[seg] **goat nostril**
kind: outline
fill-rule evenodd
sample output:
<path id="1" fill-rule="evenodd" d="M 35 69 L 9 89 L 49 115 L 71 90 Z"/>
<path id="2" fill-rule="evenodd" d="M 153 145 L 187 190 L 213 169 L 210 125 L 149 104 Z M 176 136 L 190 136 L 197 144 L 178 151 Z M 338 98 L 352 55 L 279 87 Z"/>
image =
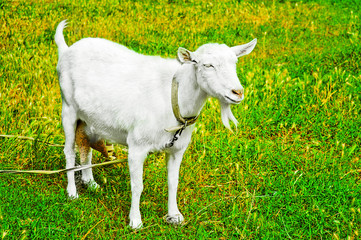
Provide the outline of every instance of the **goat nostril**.
<path id="1" fill-rule="evenodd" d="M 232 93 L 241 97 L 243 94 L 243 89 L 241 90 L 232 90 Z"/>

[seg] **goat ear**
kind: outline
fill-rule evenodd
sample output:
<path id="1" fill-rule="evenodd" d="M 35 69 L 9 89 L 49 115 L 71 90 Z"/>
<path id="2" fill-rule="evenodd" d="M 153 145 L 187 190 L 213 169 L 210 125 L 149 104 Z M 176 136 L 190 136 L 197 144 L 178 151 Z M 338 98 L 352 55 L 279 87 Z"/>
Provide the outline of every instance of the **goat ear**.
<path id="1" fill-rule="evenodd" d="M 177 57 L 178 55 L 178 60 L 182 63 L 187 63 L 196 62 L 194 55 L 192 52 L 184 48 L 180 47 L 179 46 Z"/>
<path id="2" fill-rule="evenodd" d="M 237 57 L 240 57 L 248 54 L 252 52 L 257 43 L 257 39 L 255 39 L 250 42 L 246 44 L 237 46 L 230 48 L 233 50 Z"/>

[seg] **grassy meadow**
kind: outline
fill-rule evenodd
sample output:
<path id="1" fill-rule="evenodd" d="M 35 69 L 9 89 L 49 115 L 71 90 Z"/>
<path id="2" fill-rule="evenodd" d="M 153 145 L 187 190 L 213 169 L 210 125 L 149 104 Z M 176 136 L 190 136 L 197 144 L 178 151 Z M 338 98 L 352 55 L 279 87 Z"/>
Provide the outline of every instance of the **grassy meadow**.
<path id="1" fill-rule="evenodd" d="M 95 178 L 102 188 L 95 193 L 79 185 L 80 198 L 72 201 L 66 198 L 66 175 L 0 174 L 0 239 L 285 239 L 361 239 L 361 132 L 361 46 L 360 42 L 361 10 L 359 1 L 266 1 L 209 1 L 187 0 L 98 1 L 42 0 L 17 1 L 1 0 L 0 5 L 0 134 L 8 137 L 0 137 L 0 169 L 60 169 L 66 167 L 62 147 L 64 137 L 61 122 L 61 100 L 56 71 L 57 51 L 53 38 L 57 24 L 65 18 L 70 22 L 64 33 L 68 46 L 85 37 L 101 37 L 123 44 L 140 53 L 175 58 L 177 49 L 181 46 L 193 51 L 203 44 L 210 42 L 224 43 L 231 46 L 248 42 L 258 37 L 258 44 L 251 54 L 240 59 L 237 68 L 239 78 L 245 89 L 245 100 L 232 109 L 239 122 L 233 133 L 224 128 L 221 122 L 218 101 L 210 99 L 203 110 L 182 163 L 178 196 L 179 207 L 185 218 L 185 225 L 176 227 L 167 224 L 163 219 L 167 212 L 166 164 L 163 153 L 150 154 L 145 163 L 144 184 L 141 206 L 144 228 L 136 232 L 127 227 L 130 204 L 130 181 L 127 163 L 93 169 Z M 127 157 L 127 149 L 116 145 L 116 154 L 119 159 Z M 94 152 L 94 163 L 106 161 L 98 153 Z M 33 139 L 16 138 L 9 135 L 26 137 Z"/>

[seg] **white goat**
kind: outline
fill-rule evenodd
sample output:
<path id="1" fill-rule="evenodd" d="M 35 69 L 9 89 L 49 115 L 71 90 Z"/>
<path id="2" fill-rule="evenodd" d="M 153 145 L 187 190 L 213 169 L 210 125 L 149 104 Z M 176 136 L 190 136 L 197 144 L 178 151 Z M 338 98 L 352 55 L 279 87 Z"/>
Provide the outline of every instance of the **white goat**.
<path id="1" fill-rule="evenodd" d="M 220 100 L 222 120 L 224 125 L 229 128 L 229 119 L 238 124 L 231 111 L 230 105 L 239 103 L 244 99 L 243 90 L 236 73 L 236 66 L 237 58 L 250 53 L 256 45 L 256 38 L 249 43 L 231 48 L 223 44 L 207 44 L 202 46 L 194 52 L 179 47 L 178 54 L 178 59 L 166 59 L 156 56 L 144 56 L 116 43 L 104 39 L 94 38 L 83 39 L 68 47 L 64 39 L 63 30 L 66 25 L 66 21 L 61 21 L 56 30 L 55 39 L 59 52 L 59 59 L 57 68 L 62 96 L 62 121 L 66 140 L 64 149 L 67 169 L 75 166 L 75 141 L 80 149 L 81 165 L 90 165 L 92 156 L 90 147 L 100 151 L 106 156 L 103 139 L 128 146 L 128 160 L 131 182 L 132 202 L 129 216 L 131 228 L 141 228 L 142 222 L 139 207 L 140 198 L 143 188 L 143 164 L 148 152 L 165 150 L 167 156 L 168 180 L 168 213 L 166 218 L 169 223 L 180 224 L 184 219 L 178 208 L 176 198 L 180 165 L 184 153 L 191 139 L 193 126 L 186 127 L 177 141 L 172 145 L 166 145 L 174 138 L 174 133 L 165 131 L 167 128 L 181 125 L 173 113 L 173 106 L 171 102 L 172 78 L 179 84 L 178 94 L 179 108 L 182 116 L 198 116 L 209 95 Z M 67 189 L 69 197 L 74 198 L 78 197 L 74 179 L 74 172 L 67 172 L 68 184 Z M 91 168 L 82 171 L 82 180 L 90 186 L 99 187 L 94 180 Z"/>

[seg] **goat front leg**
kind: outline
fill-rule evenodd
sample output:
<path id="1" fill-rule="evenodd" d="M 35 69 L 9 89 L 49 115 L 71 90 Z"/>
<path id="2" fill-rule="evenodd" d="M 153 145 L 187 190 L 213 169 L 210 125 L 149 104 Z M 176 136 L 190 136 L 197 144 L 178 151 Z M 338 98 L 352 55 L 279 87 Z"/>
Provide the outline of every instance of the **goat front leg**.
<path id="1" fill-rule="evenodd" d="M 185 149 L 175 152 L 171 153 L 167 153 L 167 157 L 168 161 L 167 165 L 168 173 L 168 213 L 166 217 L 166 220 L 168 223 L 177 225 L 182 223 L 184 221 L 184 217 L 183 216 L 180 212 L 177 205 L 177 192 L 179 177 L 179 172 L 181 163 Z"/>
<path id="2" fill-rule="evenodd" d="M 130 220 L 129 226 L 134 229 L 138 229 L 142 227 L 142 221 L 140 211 L 140 197 L 143 190 L 143 167 L 144 161 L 149 151 L 146 151 L 140 147 L 129 146 L 128 162 L 129 166 L 130 177 L 131 183 L 131 191 L 132 195 L 131 200 L 131 207 L 129 216 Z"/>

